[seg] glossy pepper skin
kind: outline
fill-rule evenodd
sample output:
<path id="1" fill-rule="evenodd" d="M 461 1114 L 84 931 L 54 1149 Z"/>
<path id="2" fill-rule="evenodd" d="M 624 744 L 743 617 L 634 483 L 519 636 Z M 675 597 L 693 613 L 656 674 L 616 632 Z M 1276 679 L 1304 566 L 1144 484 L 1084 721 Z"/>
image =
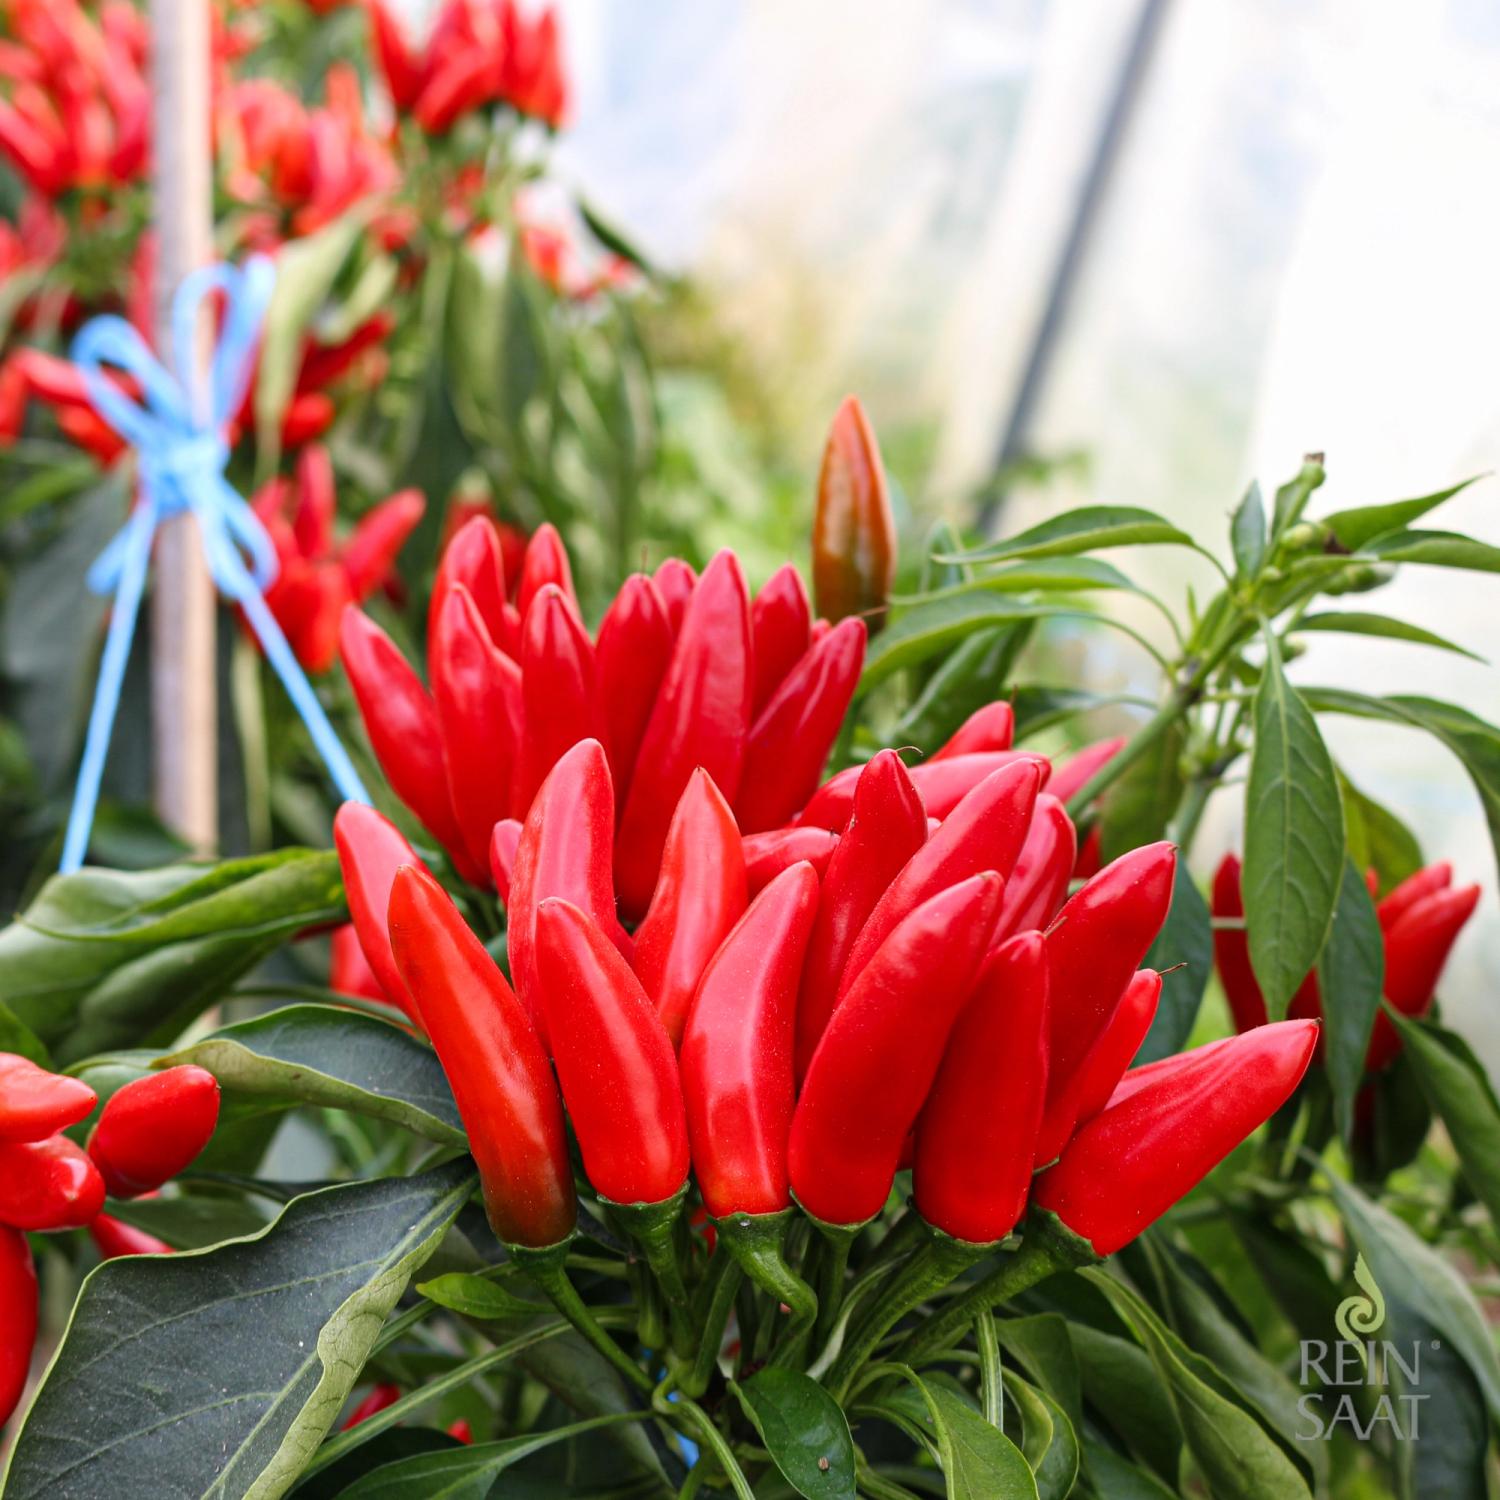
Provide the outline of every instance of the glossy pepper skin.
<path id="1" fill-rule="evenodd" d="M 517 604 L 523 627 L 533 602 L 542 589 L 550 584 L 558 589 L 576 617 L 580 614 L 568 557 L 560 535 L 552 523 L 543 523 L 528 540 L 517 591 Z"/>
<path id="2" fill-rule="evenodd" d="M 863 620 L 852 618 L 841 621 L 795 665 L 750 727 L 735 812 L 745 832 L 755 833 L 778 826 L 792 817 L 813 795 L 854 693 L 863 663 L 867 633 Z"/>
<path id="3" fill-rule="evenodd" d="M 362 951 L 381 988 L 393 1003 L 400 1005 L 417 1025 L 422 1024 L 405 990 L 391 950 L 388 925 L 388 906 L 396 871 L 404 865 L 426 868 L 399 831 L 379 813 L 362 803 L 343 803 L 334 819 L 334 838 L 353 926 Z"/>
<path id="4" fill-rule="evenodd" d="M 339 925 L 330 935 L 329 990 L 339 994 L 391 1004 L 395 1003 L 378 979 L 365 956 L 352 922 Z"/>
<path id="5" fill-rule="evenodd" d="M 212 1136 L 218 1120 L 220 1093 L 218 1082 L 210 1072 L 193 1065 L 180 1065 L 135 1080 L 111 1095 L 89 1137 L 88 1150 L 112 1196 L 123 1199 L 151 1192 L 183 1170 L 203 1151 Z"/>
<path id="6" fill-rule="evenodd" d="M 755 670 L 755 683 L 752 710 L 756 718 L 788 674 L 806 652 L 810 643 L 811 613 L 805 587 L 796 566 L 788 562 L 777 570 L 756 595 L 751 605 L 751 624 Z"/>
<path id="7" fill-rule="evenodd" d="M 508 607 L 502 547 L 495 523 L 486 515 L 474 515 L 460 527 L 441 551 L 428 610 L 428 661 L 436 654 L 435 627 L 442 614 L 449 590 L 460 585 L 469 593 L 493 645 L 514 658 L 519 655 L 519 617 Z"/>
<path id="8" fill-rule="evenodd" d="M 81 1227 L 89 1222 L 101 1209 L 105 1195 L 104 1179 L 89 1156 L 64 1135 L 55 1135 L 39 1141 L 0 1143 L 0 1225 L 34 1233 Z"/>
<path id="9" fill-rule="evenodd" d="M 1085 785 L 1087 781 L 1122 749 L 1126 742 L 1123 736 L 1096 742 L 1081 749 L 1054 771 L 1049 787 L 1050 793 L 1065 803 Z"/>
<path id="10" fill-rule="evenodd" d="M 519 747 L 522 710 L 521 668 L 494 645 L 473 597 L 461 582 L 448 586 L 431 631 L 430 678 L 438 716 L 451 803 L 459 817 L 461 831 L 470 864 L 486 870 L 490 833 L 495 823 L 509 814 L 510 789 Z"/>
<path id="11" fill-rule="evenodd" d="M 997 700 L 974 711 L 943 745 L 929 758 L 929 762 L 950 759 L 957 755 L 1008 750 L 1012 746 L 1015 725 L 1014 712 L 1010 704 Z"/>
<path id="12" fill-rule="evenodd" d="M 848 396 L 837 411 L 826 442 L 818 484 L 812 539 L 813 593 L 817 614 L 835 622 L 849 616 L 883 610 L 888 600 L 897 562 L 897 537 L 885 472 L 874 433 L 858 398 Z"/>
<path id="13" fill-rule="evenodd" d="M 890 884 L 927 840 L 927 821 L 910 776 L 895 750 L 882 750 L 861 769 L 854 791 L 852 814 L 828 868 L 802 975 L 797 1017 L 796 1068 L 799 1080 L 803 1077 L 837 1001 L 845 966 L 859 933 Z"/>
<path id="14" fill-rule="evenodd" d="M 522 828 L 510 881 L 507 939 L 511 973 L 516 992 L 545 1047 L 551 1033 L 536 960 L 537 909 L 547 897 L 563 897 L 578 906 L 610 933 L 616 923 L 611 867 L 614 827 L 614 797 L 606 755 L 598 740 L 579 741 L 560 758 L 539 791 Z"/>
<path id="15" fill-rule="evenodd" d="M 973 993 L 950 1033 L 941 1066 L 917 1123 L 914 1168 L 915 1203 L 924 1220 L 957 1239 L 985 1245 L 1005 1237 L 1019 1220 L 1027 1200 L 1046 1086 L 1048 969 L 1040 933 L 1025 932 L 995 950 L 985 963 Z"/>
<path id="16" fill-rule="evenodd" d="M 731 805 L 738 792 L 744 758 L 753 683 L 748 598 L 738 562 L 727 550 L 712 559 L 689 600 L 669 667 L 643 739 L 616 840 L 615 877 L 621 907 L 628 918 L 643 915 L 653 891 L 672 814 L 695 767 L 703 767 Z"/>
<path id="17" fill-rule="evenodd" d="M 641 985 L 611 941 L 583 911 L 563 899 L 542 901 L 537 917 L 537 958 L 558 1075 L 589 1179 L 601 1196 L 620 1204 L 654 1204 L 672 1198 L 685 1183 L 689 1166 L 689 1145 L 683 1099 L 673 1047 Z"/>
<path id="18" fill-rule="evenodd" d="M 511 900 L 511 888 L 516 857 L 523 828 L 520 820 L 509 818 L 497 823 L 492 832 L 490 850 L 490 867 L 498 897 L 502 904 L 508 906 Z"/>
<path id="19" fill-rule="evenodd" d="M 1250 962 L 1247 933 L 1243 929 L 1214 926 L 1213 935 L 1215 961 L 1237 1032 L 1244 1032 L 1266 1023 L 1268 1017 L 1263 997 Z M 1211 915 L 1215 918 L 1243 919 L 1242 864 L 1235 854 L 1225 854 L 1215 873 L 1211 889 Z"/>
<path id="20" fill-rule="evenodd" d="M 391 941 L 403 978 L 422 1009 L 429 1034 L 450 1083 L 479 1171 L 487 1214 L 497 1236 L 506 1243 L 541 1248 L 565 1240 L 575 1227 L 576 1208 L 562 1107 L 544 1049 L 521 1004 L 490 957 L 441 888 L 426 872 L 405 866 L 396 877 L 390 904 Z"/>
<path id="21" fill-rule="evenodd" d="M 681 558 L 668 557 L 658 567 L 652 579 L 666 607 L 668 622 L 674 638 L 681 629 L 689 602 L 698 582 L 698 576 L 692 566 Z"/>
<path id="22" fill-rule="evenodd" d="M 34 1263 L 25 1234 L 16 1229 L 0 1225 L 0 1428 L 6 1423 L 18 1405 L 26 1385 L 38 1324 L 39 1299 Z"/>
<path id="23" fill-rule="evenodd" d="M 708 1213 L 717 1219 L 734 1214 L 771 1214 L 791 1207 L 786 1156 L 794 1106 L 793 1045 L 798 978 L 818 904 L 818 880 L 810 865 L 802 862 L 781 873 L 759 895 L 721 945 L 702 976 L 683 1039 L 680 1064 L 694 1170 Z"/>
<path id="24" fill-rule="evenodd" d="M 840 983 L 839 1005 L 888 936 L 910 912 L 939 892 L 986 869 L 1008 878 L 1024 845 L 1040 781 L 1036 768 L 1027 761 L 1004 766 L 975 787 L 947 820 L 908 861 L 875 906 L 851 948 Z"/>
<path id="25" fill-rule="evenodd" d="M 1288 1021 L 1258 1028 L 1212 1049 L 1190 1053 L 1174 1070 L 1162 1071 L 1095 1117 L 1072 1138 L 1057 1164 L 1038 1178 L 1032 1202 L 1054 1214 L 1103 1257 L 1121 1249 L 1169 1209 L 1291 1096 L 1311 1060 L 1319 1029 L 1314 1021 Z"/>
<path id="26" fill-rule="evenodd" d="M 87 1117 L 98 1103 L 95 1091 L 80 1080 L 51 1072 L 20 1055 L 0 1051 L 0 1141 L 30 1141 L 39 1140 L 75 1124 Z"/>
<path id="27" fill-rule="evenodd" d="M 151 1254 L 172 1254 L 172 1247 L 156 1237 L 107 1214 L 100 1213 L 88 1224 L 88 1233 L 103 1261 L 123 1256 Z"/>
<path id="28" fill-rule="evenodd" d="M 753 898 L 778 875 L 795 864 L 805 861 L 811 865 L 820 878 L 825 874 L 839 842 L 839 835 L 825 829 L 789 827 L 743 837 L 742 842 L 749 896 Z"/>
<path id="29" fill-rule="evenodd" d="M 1105 1107 L 1146 1037 L 1154 1020 L 1161 992 L 1161 977 L 1155 970 L 1140 970 L 1133 976 L 1112 1015 L 1065 1087 L 1047 1099 L 1045 1114 L 1037 1137 L 1036 1164 L 1042 1167 L 1055 1160 L 1073 1133 Z"/>
<path id="30" fill-rule="evenodd" d="M 1076 830 L 1061 801 L 1049 793 L 1038 795 L 1026 839 L 1008 881 L 997 936 L 1006 937 L 1033 928 L 1045 928 L 1063 904 L 1076 860 Z"/>
<path id="31" fill-rule="evenodd" d="M 983 872 L 949 888 L 915 909 L 896 927 L 835 1012 L 811 1060 L 794 1115 L 788 1156 L 792 1188 L 805 1211 L 833 1225 L 860 1224 L 872 1217 L 885 1203 L 908 1135 L 929 1093 L 951 1030 L 971 992 L 997 915 L 1003 882 L 995 872 Z"/>
<path id="32" fill-rule="evenodd" d="M 680 1042 L 699 980 L 718 947 L 746 909 L 748 898 L 743 848 L 733 814 L 705 770 L 695 770 L 675 811 L 664 849 L 660 876 L 648 912 L 635 934 L 633 968 L 674 1046 Z"/>
<path id="33" fill-rule="evenodd" d="M 665 604 L 652 578 L 642 573 L 627 578 L 600 623 L 595 649 L 597 676 L 607 727 L 610 759 L 618 797 L 625 797 L 649 719 L 671 658 L 674 636 Z"/>

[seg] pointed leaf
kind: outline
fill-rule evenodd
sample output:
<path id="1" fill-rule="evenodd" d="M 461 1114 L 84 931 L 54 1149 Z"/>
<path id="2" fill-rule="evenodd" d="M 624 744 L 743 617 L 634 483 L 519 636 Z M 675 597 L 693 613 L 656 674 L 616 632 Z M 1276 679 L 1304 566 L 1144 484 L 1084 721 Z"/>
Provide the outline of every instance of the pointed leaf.
<path id="1" fill-rule="evenodd" d="M 1500 572 L 1500 548 L 1458 533 L 1431 531 L 1404 531 L 1376 538 L 1367 544 L 1364 550 L 1388 562 L 1420 564 L 1483 572 Z"/>
<path id="2" fill-rule="evenodd" d="M 1324 1020 L 1323 1037 L 1326 1064 L 1339 1133 L 1346 1142 L 1352 1135 L 1355 1099 L 1362 1082 L 1370 1034 L 1382 994 L 1384 974 L 1384 950 L 1382 933 L 1365 879 L 1352 859 L 1346 859 L 1330 934 L 1318 964 L 1319 986 Z"/>
<path id="3" fill-rule="evenodd" d="M 742 1383 L 731 1386 L 787 1483 L 808 1500 L 852 1500 L 855 1495 L 855 1453 L 848 1425 L 841 1408 L 825 1388 L 801 1372 L 767 1366 Z"/>
<path id="4" fill-rule="evenodd" d="M 1253 480 L 1234 513 L 1231 522 L 1231 541 L 1238 574 L 1241 578 L 1248 579 L 1255 577 L 1263 564 L 1267 549 L 1266 520 L 1263 500 L 1259 484 Z"/>
<path id="5" fill-rule="evenodd" d="M 986 562 L 1009 558 L 1059 556 L 1121 546 L 1160 544 L 1191 545 L 1191 537 L 1153 511 L 1135 507 L 1087 506 L 1057 515 L 1012 537 L 978 548 L 964 556 L 967 561 Z"/>
<path id="6" fill-rule="evenodd" d="M 1133 1064 L 1138 1065 L 1181 1052 L 1192 1032 L 1213 965 L 1211 915 L 1184 859 L 1179 858 L 1175 872 L 1173 894 L 1165 923 L 1146 956 L 1143 966 L 1164 971 L 1157 1012 L 1150 1030 Z"/>
<path id="7" fill-rule="evenodd" d="M 1322 518 L 1340 544 L 1351 551 L 1358 550 L 1374 538 L 1406 526 L 1439 506 L 1485 476 L 1479 474 L 1438 492 L 1418 498 L 1343 510 Z"/>
<path id="8" fill-rule="evenodd" d="M 1426 629 L 1380 613 L 1357 611 L 1330 611 L 1301 617 L 1294 626 L 1297 632 L 1331 632 L 1394 639 L 1430 646 L 1480 661 L 1484 658 L 1462 646 Z"/>

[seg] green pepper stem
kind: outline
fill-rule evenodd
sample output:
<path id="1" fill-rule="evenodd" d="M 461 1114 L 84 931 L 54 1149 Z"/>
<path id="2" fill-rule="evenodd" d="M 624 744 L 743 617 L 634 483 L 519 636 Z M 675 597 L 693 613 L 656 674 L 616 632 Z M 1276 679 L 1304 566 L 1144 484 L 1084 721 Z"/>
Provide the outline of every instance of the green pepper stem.
<path id="1" fill-rule="evenodd" d="M 783 1364 L 792 1358 L 817 1319 L 820 1301 L 810 1285 L 792 1270 L 784 1255 L 783 1242 L 794 1212 L 790 1209 L 777 1213 L 736 1215 L 714 1220 L 722 1249 L 727 1249 L 755 1286 L 789 1310 L 790 1315 L 771 1363 Z"/>
<path id="2" fill-rule="evenodd" d="M 688 1397 L 697 1398 L 706 1390 L 717 1362 L 727 1324 L 743 1274 L 740 1263 L 722 1249 L 712 1257 L 701 1303 L 701 1332 L 696 1356 L 691 1366 L 680 1379 L 680 1388 Z"/>
<path id="3" fill-rule="evenodd" d="M 645 1261 L 660 1288 L 668 1308 L 668 1343 L 673 1354 L 683 1359 L 692 1358 L 695 1346 L 692 1307 L 679 1260 L 676 1231 L 688 1190 L 685 1184 L 673 1197 L 657 1203 L 609 1204 L 611 1215 L 642 1250 Z"/>
<path id="4" fill-rule="evenodd" d="M 832 1224 L 808 1214 L 823 1240 L 823 1252 L 818 1264 L 817 1298 L 819 1310 L 814 1335 L 814 1345 L 819 1346 L 826 1342 L 837 1322 L 845 1294 L 848 1264 L 852 1246 L 867 1221 L 851 1225 Z"/>

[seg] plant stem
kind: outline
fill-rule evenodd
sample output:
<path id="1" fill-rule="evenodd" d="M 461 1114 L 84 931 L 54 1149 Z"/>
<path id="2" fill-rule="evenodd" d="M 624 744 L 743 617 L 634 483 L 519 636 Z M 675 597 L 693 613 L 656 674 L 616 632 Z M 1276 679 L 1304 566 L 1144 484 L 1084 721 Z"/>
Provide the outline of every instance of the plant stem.
<path id="1" fill-rule="evenodd" d="M 687 1191 L 685 1184 L 674 1196 L 658 1203 L 625 1205 L 609 1204 L 611 1216 L 642 1249 L 647 1264 L 667 1304 L 669 1344 L 674 1354 L 683 1359 L 691 1359 L 695 1346 L 691 1302 L 681 1270 L 676 1233 Z"/>
<path id="2" fill-rule="evenodd" d="M 679 1425 L 679 1417 L 686 1416 L 689 1424 L 701 1439 L 703 1445 L 717 1460 L 738 1500 L 757 1500 L 724 1436 L 702 1407 L 684 1394 L 677 1392 L 679 1399 L 673 1402 L 673 1382 L 670 1375 L 654 1388 L 652 1395 L 652 1408 L 661 1416 Z"/>
<path id="3" fill-rule="evenodd" d="M 819 1316 L 820 1300 L 805 1280 L 793 1271 L 783 1255 L 783 1241 L 794 1211 L 788 1210 L 775 1214 L 730 1216 L 715 1221 L 722 1249 L 727 1249 L 753 1283 L 779 1306 L 785 1305 L 790 1315 L 771 1363 L 785 1364 L 792 1360 Z M 770 1318 L 774 1328 L 775 1312 Z"/>
<path id="4" fill-rule="evenodd" d="M 833 1225 L 820 1220 L 813 1220 L 822 1238 L 822 1254 L 819 1264 L 817 1294 L 818 1313 L 813 1344 L 820 1346 L 826 1341 L 837 1321 L 846 1289 L 845 1284 L 851 1246 L 865 1225 Z"/>
<path id="5" fill-rule="evenodd" d="M 692 1364 L 680 1381 L 681 1388 L 688 1396 L 696 1398 L 706 1390 L 717 1362 L 727 1324 L 743 1274 L 740 1263 L 722 1248 L 712 1259 L 702 1304 L 701 1332 L 697 1352 Z"/>

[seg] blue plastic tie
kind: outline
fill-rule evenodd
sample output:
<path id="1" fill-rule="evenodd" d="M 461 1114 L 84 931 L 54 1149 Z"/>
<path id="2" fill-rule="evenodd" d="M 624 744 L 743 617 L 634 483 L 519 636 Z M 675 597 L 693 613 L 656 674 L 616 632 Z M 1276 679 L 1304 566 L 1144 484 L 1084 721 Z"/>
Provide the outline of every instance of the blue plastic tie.
<path id="1" fill-rule="evenodd" d="M 165 520 L 185 512 L 194 515 L 209 571 L 219 592 L 239 607 L 300 714 L 343 799 L 366 803 L 371 799 L 263 596 L 279 570 L 275 549 L 263 524 L 224 476 L 230 451 L 223 434 L 245 396 L 276 273 L 268 257 L 254 256 L 240 269 L 219 263 L 185 277 L 173 298 L 171 325 L 175 368 L 183 374 L 174 379 L 130 323 L 113 314 L 94 317 L 80 329 L 71 349 L 96 411 L 138 452 L 140 493 L 129 519 L 90 568 L 86 581 L 93 592 L 114 598 L 60 865 L 64 874 L 79 870 L 85 857 L 157 528 Z M 218 291 L 226 296 L 221 330 L 205 373 L 197 358 L 197 337 L 204 301 Z M 106 364 L 135 379 L 145 398 L 140 404 L 103 373 Z"/>

